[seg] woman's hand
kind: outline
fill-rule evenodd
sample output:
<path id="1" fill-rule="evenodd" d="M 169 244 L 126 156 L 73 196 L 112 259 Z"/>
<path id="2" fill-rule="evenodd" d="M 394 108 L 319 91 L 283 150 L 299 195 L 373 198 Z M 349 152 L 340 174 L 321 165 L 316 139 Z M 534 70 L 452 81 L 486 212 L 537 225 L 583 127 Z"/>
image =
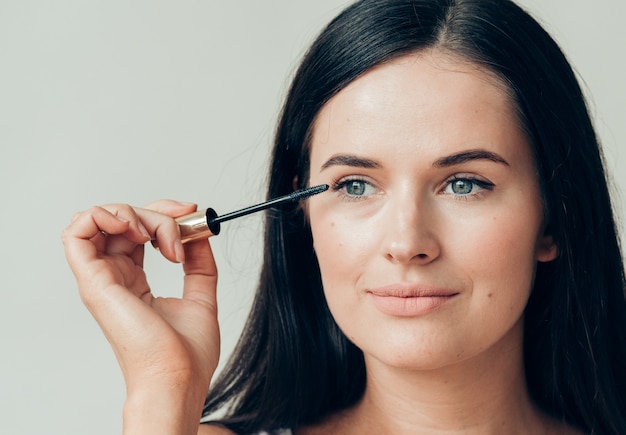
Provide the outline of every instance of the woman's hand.
<path id="1" fill-rule="evenodd" d="M 160 201 L 142 209 L 118 204 L 92 208 L 76 215 L 63 234 L 66 256 L 77 281 L 81 298 L 100 326 L 114 351 L 126 381 L 128 395 L 124 415 L 124 428 L 133 433 L 196 433 L 203 402 L 219 357 L 219 330 L 217 320 L 216 292 L 217 270 L 208 241 L 199 241 L 182 246 L 175 218 L 195 211 L 196 206 L 169 201 Z M 165 257 L 174 262 L 182 262 L 185 273 L 182 298 L 155 298 L 151 293 L 143 268 L 144 244 L 153 239 Z"/>

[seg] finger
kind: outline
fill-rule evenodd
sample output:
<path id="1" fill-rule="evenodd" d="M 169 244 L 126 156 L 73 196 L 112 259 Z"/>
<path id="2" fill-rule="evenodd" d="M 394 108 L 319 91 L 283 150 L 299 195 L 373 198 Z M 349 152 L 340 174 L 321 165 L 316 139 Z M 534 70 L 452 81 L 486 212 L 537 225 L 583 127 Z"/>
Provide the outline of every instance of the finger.
<path id="1" fill-rule="evenodd" d="M 82 265 L 97 258 L 97 248 L 92 240 L 102 238 L 103 231 L 109 234 L 122 234 L 128 231 L 130 223 L 128 220 L 119 217 L 100 207 L 94 207 L 84 212 L 76 214 L 72 219 L 72 223 L 63 231 L 62 238 L 65 247 L 65 251 L 68 262 L 75 274 L 80 270 Z"/>
<path id="2" fill-rule="evenodd" d="M 145 206 L 143 208 L 158 212 L 174 218 L 182 216 L 195 212 L 197 209 L 197 204 L 180 202 L 164 199 L 166 200 L 162 200 L 156 201 Z"/>
<path id="3" fill-rule="evenodd" d="M 133 251 L 130 255 L 131 258 L 136 265 L 142 268 L 143 268 L 144 254 L 144 246 L 146 245 L 137 245 Z"/>
<path id="4" fill-rule="evenodd" d="M 140 219 L 136 212 L 136 208 L 126 204 L 110 204 L 101 206 L 112 214 L 125 220 L 129 221 L 129 229 L 124 233 L 124 237 L 131 242 L 128 247 L 124 252 L 125 254 L 135 248 L 132 244 L 142 244 L 148 241 L 151 237 L 144 224 Z"/>
<path id="5" fill-rule="evenodd" d="M 136 208 L 135 212 L 138 216 L 152 239 L 153 245 L 158 246 L 159 251 L 169 260 L 175 262 L 183 262 L 185 257 L 184 250 L 180 238 L 180 234 L 178 225 L 173 218 L 165 214 L 153 210 L 142 208 Z"/>
<path id="6" fill-rule="evenodd" d="M 178 225 L 174 223 L 175 232 L 171 232 L 170 228 L 172 224 L 170 220 L 154 226 L 154 236 L 151 244 L 167 258 L 172 261 L 180 262 L 181 263 L 185 261 L 185 251 L 180 240 L 180 231 Z M 165 215 L 174 218 L 186 215 L 197 211 L 197 205 L 193 203 L 185 203 L 164 199 L 149 204 L 141 209 L 147 210 Z"/>
<path id="7" fill-rule="evenodd" d="M 99 233 L 104 232 L 111 234 L 121 234 L 127 231 L 130 223 L 129 219 L 123 217 L 113 213 L 103 207 L 95 206 L 85 211 L 74 214 L 70 225 L 66 229 L 67 234 L 82 239 L 89 239 L 95 236 Z"/>
<path id="8" fill-rule="evenodd" d="M 97 251 L 100 252 L 104 252 L 104 251 L 106 247 L 106 239 L 107 235 L 108 234 L 103 231 L 99 231 L 96 235 L 89 239 L 94 245 L 95 246 Z"/>
<path id="9" fill-rule="evenodd" d="M 121 204 L 110 204 L 102 207 L 113 214 L 129 221 L 129 230 L 121 237 L 113 237 L 107 238 L 106 247 L 106 253 L 129 255 L 134 251 L 137 244 L 142 244 L 149 240 L 153 240 L 160 248 L 161 253 L 169 260 L 175 262 L 182 262 L 184 258 L 184 251 L 180 242 L 180 235 L 178 227 L 173 218 L 157 210 L 153 210 Z M 169 204 L 169 207 L 161 207 L 165 211 L 172 212 L 173 207 L 182 214 L 195 209 L 195 205 L 181 205 L 173 201 L 158 201 L 157 205 Z"/>
<path id="10" fill-rule="evenodd" d="M 150 236 L 144 226 L 131 206 L 124 204 L 110 204 L 99 207 L 94 207 L 94 210 L 102 209 L 109 214 L 129 223 L 126 229 L 123 233 L 113 233 L 102 229 L 100 234 L 95 234 L 91 239 L 97 251 L 109 255 L 119 255 L 130 256 L 134 251 L 137 245 L 141 245 L 150 240 Z"/>
<path id="11" fill-rule="evenodd" d="M 218 277 L 217 269 L 212 251 L 209 243 L 206 239 L 188 243 L 185 246 L 186 260 L 183 266 L 185 274 L 183 293 L 183 298 L 193 300 L 210 306 L 213 310 L 217 309 L 216 297 L 217 275 Z"/>

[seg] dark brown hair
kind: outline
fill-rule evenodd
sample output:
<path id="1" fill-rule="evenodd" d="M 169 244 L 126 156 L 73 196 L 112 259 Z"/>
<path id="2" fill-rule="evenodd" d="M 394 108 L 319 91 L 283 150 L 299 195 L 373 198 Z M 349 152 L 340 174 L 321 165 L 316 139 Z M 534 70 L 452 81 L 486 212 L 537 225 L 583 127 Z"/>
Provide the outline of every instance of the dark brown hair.
<path id="1" fill-rule="evenodd" d="M 600 148 L 577 79 L 559 47 L 534 19 L 509 0 L 361 0 L 348 7 L 323 30 L 305 56 L 293 80 L 279 121 L 272 156 L 268 198 L 292 192 L 294 177 L 304 184 L 308 179 L 308 147 L 311 125 L 322 106 L 343 88 L 373 66 L 411 52 L 435 47 L 476 63 L 498 76 L 508 87 L 518 107 L 520 117 L 534 151 L 549 221 L 548 230 L 559 248 L 559 259 L 538 267 L 535 285 L 526 312 L 525 353 L 528 388 L 537 405 L 551 415 L 593 434 L 626 434 L 626 311 L 624 270 Z M 218 421 L 239 433 L 308 424 L 355 403 L 365 389 L 365 371 L 362 354 L 339 330 L 326 306 L 309 228 L 301 210 L 296 206 L 266 214 L 264 262 L 255 301 L 242 337 L 224 372 L 213 386 L 205 405 L 205 416 L 219 410 L 226 414 Z"/>

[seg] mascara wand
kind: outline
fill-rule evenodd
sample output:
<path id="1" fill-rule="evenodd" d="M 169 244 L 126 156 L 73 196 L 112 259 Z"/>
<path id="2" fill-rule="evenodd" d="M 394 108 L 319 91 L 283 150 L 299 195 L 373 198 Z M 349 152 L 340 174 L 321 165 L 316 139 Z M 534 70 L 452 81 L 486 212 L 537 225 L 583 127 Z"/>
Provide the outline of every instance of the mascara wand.
<path id="1" fill-rule="evenodd" d="M 176 221 L 179 226 L 182 243 L 185 243 L 219 234 L 221 227 L 221 222 L 225 222 L 233 219 L 251 214 L 287 202 L 296 202 L 325 191 L 330 187 L 325 184 L 298 190 L 290 194 L 267 201 L 262 203 L 219 216 L 211 207 L 176 219 Z"/>

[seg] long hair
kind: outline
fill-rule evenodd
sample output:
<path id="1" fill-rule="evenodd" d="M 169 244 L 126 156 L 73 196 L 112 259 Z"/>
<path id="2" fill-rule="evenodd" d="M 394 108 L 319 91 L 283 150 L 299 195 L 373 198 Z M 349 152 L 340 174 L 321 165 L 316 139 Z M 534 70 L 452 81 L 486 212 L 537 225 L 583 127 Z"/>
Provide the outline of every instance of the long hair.
<path id="1" fill-rule="evenodd" d="M 577 78 L 559 47 L 534 19 L 509 0 L 361 0 L 348 7 L 325 28 L 307 52 L 291 84 L 276 131 L 267 197 L 275 197 L 293 191 L 295 179 L 303 187 L 308 180 L 311 127 L 321 107 L 352 81 L 372 67 L 405 54 L 433 47 L 477 64 L 497 75 L 508 87 L 535 155 L 549 231 L 559 249 L 558 259 L 538 266 L 534 287 L 525 314 L 525 364 L 529 392 L 539 407 L 549 414 L 593 434 L 626 434 L 626 305 L 624 268 L 600 149 Z M 365 370 L 362 353 L 339 330 L 326 306 L 309 227 L 303 210 L 296 205 L 266 214 L 264 261 L 255 300 L 241 339 L 227 365 L 211 389 L 204 408 L 205 417 L 222 410 L 219 422 L 239 433 L 309 424 L 356 403 L 365 390 Z"/>

